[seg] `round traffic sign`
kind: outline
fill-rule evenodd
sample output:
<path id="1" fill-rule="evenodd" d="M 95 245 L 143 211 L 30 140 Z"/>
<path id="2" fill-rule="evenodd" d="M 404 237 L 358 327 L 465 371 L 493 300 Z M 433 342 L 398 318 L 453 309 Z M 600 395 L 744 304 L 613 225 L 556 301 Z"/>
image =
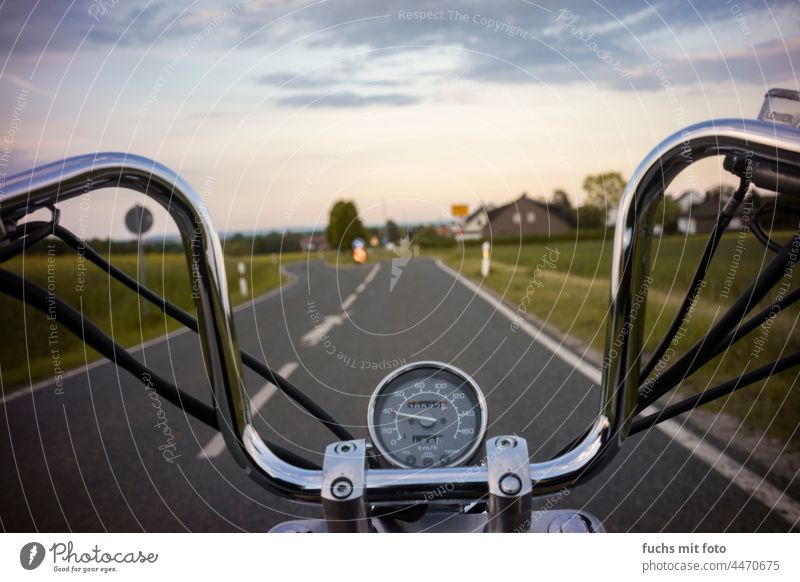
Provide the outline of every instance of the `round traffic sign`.
<path id="1" fill-rule="evenodd" d="M 154 219 L 151 211 L 143 206 L 139 205 L 135 205 L 126 213 L 125 220 L 126 226 L 130 232 L 137 235 L 144 234 L 152 228 Z"/>

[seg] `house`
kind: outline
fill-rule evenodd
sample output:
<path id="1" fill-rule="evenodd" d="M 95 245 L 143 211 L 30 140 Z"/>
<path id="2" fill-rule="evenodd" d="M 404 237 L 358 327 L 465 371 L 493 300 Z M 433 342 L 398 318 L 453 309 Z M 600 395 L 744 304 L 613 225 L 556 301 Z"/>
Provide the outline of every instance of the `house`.
<path id="1" fill-rule="evenodd" d="M 617 219 L 619 210 L 617 205 L 606 207 L 605 222 L 605 228 L 612 228 L 616 226 Z"/>
<path id="2" fill-rule="evenodd" d="M 326 250 L 328 247 L 326 236 L 321 234 L 315 234 L 317 235 L 303 236 L 300 240 L 300 247 L 302 251 Z"/>
<path id="3" fill-rule="evenodd" d="M 679 215 L 677 221 L 677 228 L 679 232 L 691 235 L 705 233 L 710 233 L 713 229 L 716 223 L 721 210 L 728 201 L 728 197 L 724 197 L 717 194 L 707 193 L 703 200 L 698 204 L 693 205 Z M 735 215 L 728 226 L 728 230 L 733 230 L 738 229 L 741 224 L 741 219 Z"/>
<path id="4" fill-rule="evenodd" d="M 545 204 L 534 200 L 524 193 L 519 198 L 505 205 L 496 207 L 489 207 L 482 205 L 466 218 L 458 236 L 459 240 L 493 239 L 531 235 L 541 235 L 560 234 L 568 231 L 570 227 L 566 220 L 559 216 Z"/>
<path id="5" fill-rule="evenodd" d="M 483 236 L 483 229 L 488 223 L 488 214 L 495 208 L 492 206 L 485 206 L 481 203 L 479 207 L 466 217 L 460 227 L 459 232 L 456 233 L 456 240 L 480 240 Z"/>
<path id="6" fill-rule="evenodd" d="M 684 192 L 675 200 L 682 212 L 686 214 L 693 206 L 701 204 L 704 199 L 704 195 L 695 190 L 688 190 Z M 616 226 L 618 211 L 618 206 L 613 206 L 606 209 L 605 227 L 612 228 Z M 663 233 L 661 225 L 654 225 L 653 235 L 659 236 Z M 665 196 L 672 197 L 668 192 Z"/>
<path id="7" fill-rule="evenodd" d="M 682 212 L 688 212 L 690 208 L 703 202 L 704 198 L 703 194 L 695 190 L 687 190 L 680 195 L 676 200 Z"/>

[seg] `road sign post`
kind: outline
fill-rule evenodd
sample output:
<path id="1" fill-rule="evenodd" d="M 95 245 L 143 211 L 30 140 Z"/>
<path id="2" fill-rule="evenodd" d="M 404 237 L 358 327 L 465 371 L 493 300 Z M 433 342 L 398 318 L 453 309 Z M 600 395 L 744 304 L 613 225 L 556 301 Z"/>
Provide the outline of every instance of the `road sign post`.
<path id="1" fill-rule="evenodd" d="M 126 226 L 130 232 L 136 235 L 137 239 L 137 252 L 138 274 L 139 284 L 144 287 L 146 283 L 146 274 L 143 245 L 142 242 L 142 235 L 149 231 L 153 224 L 153 215 L 151 211 L 143 206 L 139 205 L 135 205 L 126 213 L 125 220 Z M 148 303 L 145 301 L 142 306 L 142 310 L 145 315 L 148 311 Z"/>
<path id="2" fill-rule="evenodd" d="M 239 286 L 241 295 L 245 297 L 249 295 L 249 291 L 246 276 L 246 266 L 244 262 L 238 262 L 237 268 L 239 275 Z"/>
<path id="3" fill-rule="evenodd" d="M 482 250 L 481 273 L 482 277 L 488 276 L 490 269 L 490 243 L 487 241 L 482 244 Z"/>

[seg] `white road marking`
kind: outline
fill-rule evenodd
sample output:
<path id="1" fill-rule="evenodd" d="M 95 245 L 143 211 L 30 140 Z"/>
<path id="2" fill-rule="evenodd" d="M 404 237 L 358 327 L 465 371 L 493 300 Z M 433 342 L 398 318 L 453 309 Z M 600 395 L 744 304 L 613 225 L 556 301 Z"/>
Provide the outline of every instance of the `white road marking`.
<path id="1" fill-rule="evenodd" d="M 331 315 L 323 316 L 323 319 L 301 338 L 301 343 L 307 347 L 312 347 L 320 343 L 333 327 L 340 325 L 346 321 L 348 317 L 348 311 L 355 301 L 360 293 L 364 291 L 369 283 L 374 279 L 380 269 L 380 263 L 377 263 L 367 275 L 362 283 L 358 285 L 354 293 L 350 294 L 341 305 L 343 312 L 337 315 Z"/>
<path id="2" fill-rule="evenodd" d="M 380 269 L 380 263 L 376 263 L 372 270 L 368 274 L 365 278 L 364 283 L 364 285 L 368 285 L 375 277 Z"/>
<path id="3" fill-rule="evenodd" d="M 579 371 L 595 383 L 599 385 L 601 381 L 601 371 L 591 363 L 586 361 L 576 354 L 566 349 L 560 343 L 546 335 L 541 329 L 533 325 L 526 319 L 517 317 L 516 313 L 508 306 L 481 287 L 461 275 L 437 259 L 437 266 L 449 274 L 469 289 L 489 303 L 500 313 L 538 342 L 552 352 L 570 366 Z"/>
<path id="4" fill-rule="evenodd" d="M 701 439 L 691 431 L 683 430 L 681 424 L 675 420 L 669 419 L 654 426 L 675 442 L 688 450 L 697 458 L 709 465 L 713 470 L 784 518 L 788 523 L 795 524 L 800 514 L 800 503 L 799 503 L 755 473 L 740 464 L 721 451 Z"/>
<path id="5" fill-rule="evenodd" d="M 352 293 L 352 294 L 348 296 L 342 304 L 342 308 L 345 312 L 346 311 L 350 308 L 357 297 L 357 293 Z"/>
<path id="6" fill-rule="evenodd" d="M 251 399 L 251 409 L 253 413 L 259 411 L 274 394 L 278 388 L 271 383 L 267 382 Z M 278 374 L 284 378 L 288 378 L 298 367 L 298 362 L 289 362 L 283 366 L 278 370 Z"/>
<path id="7" fill-rule="evenodd" d="M 222 454 L 225 449 L 225 442 L 222 433 L 217 433 L 203 448 L 195 457 L 199 459 L 216 457 Z M 260 410 L 275 393 L 277 389 L 273 384 L 268 382 L 251 398 L 251 410 L 253 414 Z M 278 374 L 287 379 L 298 367 L 298 362 L 288 362 L 278 370 Z"/>
<path id="8" fill-rule="evenodd" d="M 311 347 L 319 344 L 332 328 L 341 324 L 347 319 L 347 314 L 344 312 L 338 315 L 332 315 L 324 316 L 323 319 L 301 338 L 301 342 L 304 346 Z"/>
<path id="9" fill-rule="evenodd" d="M 791 523 L 795 523 L 800 512 L 800 504 L 796 501 L 721 451 L 716 447 L 701 439 L 691 431 L 683 430 L 681 424 L 674 420 L 669 419 L 654 426 L 674 442 L 685 448 L 694 456 L 749 495 L 757 499 Z M 493 295 L 438 260 L 436 265 L 493 306 L 497 312 L 504 316 L 570 366 L 579 371 L 593 383 L 600 385 L 602 376 L 600 369 L 548 336 L 540 329 L 525 319 L 519 319 L 514 311 Z"/>

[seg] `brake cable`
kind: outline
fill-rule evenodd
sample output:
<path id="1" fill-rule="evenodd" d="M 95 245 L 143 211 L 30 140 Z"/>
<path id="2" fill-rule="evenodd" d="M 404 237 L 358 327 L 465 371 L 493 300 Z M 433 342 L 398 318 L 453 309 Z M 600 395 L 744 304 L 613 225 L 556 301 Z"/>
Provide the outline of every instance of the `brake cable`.
<path id="1" fill-rule="evenodd" d="M 85 342 L 108 359 L 123 367 L 136 376 L 145 383 L 149 383 L 147 377 L 151 377 L 154 391 L 170 402 L 181 408 L 211 428 L 220 430 L 213 408 L 191 395 L 182 392 L 169 382 L 137 360 L 126 350 L 106 335 L 100 328 L 71 305 L 31 282 L 7 270 L 0 269 L 0 291 L 46 314 L 49 302 L 51 307 L 58 315 L 57 321 L 78 337 L 85 336 Z"/>
<path id="2" fill-rule="evenodd" d="M 52 233 L 57 226 L 60 215 L 59 209 L 54 206 L 48 206 L 52 213 L 51 221 L 34 221 L 22 223 L 12 232 L 7 234 L 11 242 L 5 246 L 0 247 L 0 263 L 7 261 L 43 239 Z"/>
<path id="3" fill-rule="evenodd" d="M 629 434 L 635 434 L 651 428 L 655 425 L 729 394 L 765 378 L 784 371 L 800 364 L 800 352 L 772 362 L 721 384 L 668 406 L 657 412 L 643 417 L 639 416 L 633 420 Z M 712 359 L 784 309 L 800 300 L 800 287 L 787 293 L 782 299 L 771 304 L 727 335 L 708 355 L 708 360 Z M 571 450 L 585 438 L 589 431 L 587 429 L 561 449 L 553 458 L 557 458 Z"/>
<path id="4" fill-rule="evenodd" d="M 220 430 L 213 408 L 182 391 L 139 362 L 88 319 L 68 304 L 55 298 L 60 319 L 66 312 L 65 327 L 103 355 L 152 386 L 158 394 L 214 429 Z M 58 208 L 50 207 L 53 212 L 52 221 L 23 223 L 27 232 L 0 251 L 0 263 L 5 261 L 49 235 L 54 235 L 115 279 L 157 307 L 167 315 L 197 333 L 197 320 L 178 306 L 166 300 L 105 259 L 91 246 L 58 224 Z M 739 317 L 750 310 L 777 281 L 781 271 L 769 267 L 782 266 L 787 252 L 795 237 L 759 276 L 770 275 L 767 281 L 757 286 L 758 279 L 741 295 L 719 323 L 696 345 L 666 372 L 674 374 L 683 366 L 682 378 L 692 373 L 768 319 L 780 304 L 774 303 L 733 331 L 729 331 L 718 345 L 703 349 L 706 340 L 725 331 L 731 311 L 739 312 L 743 300 L 748 302 Z M 635 434 L 666 420 L 799 364 L 799 353 L 783 358 L 667 407 L 658 412 L 634 421 L 629 434 Z M 663 355 L 696 296 L 721 238 L 750 184 L 743 178 L 739 188 L 719 217 L 683 303 L 667 334 L 644 368 L 642 377 L 647 377 Z M 239 350 L 244 364 L 272 383 L 342 440 L 353 440 L 353 436 L 324 410 L 288 381 L 244 350 Z M 48 297 L 43 289 L 7 271 L 0 270 L 0 283 L 4 284 L 2 291 L 46 313 Z M 268 444 L 280 456 L 308 468 L 319 468 L 311 462 L 275 444 Z M 674 387 L 675 383 L 664 386 L 640 399 L 639 411 Z M 788 306 L 800 299 L 800 288 L 783 297 L 782 306 Z M 767 237 L 770 244 L 764 243 L 770 248 L 777 244 Z M 579 439 L 575 439 L 564 450 L 570 449 Z M 11 293 L 4 288 L 11 284 Z"/>
<path id="5" fill-rule="evenodd" d="M 750 180 L 743 176 L 736 192 L 719 214 L 713 229 L 697 267 L 696 271 L 679 310 L 662 340 L 641 371 L 640 377 L 646 379 L 652 372 L 666 351 L 689 311 L 701 288 L 701 283 L 705 278 L 709 267 L 723 234 L 734 216 L 736 211 L 743 200 L 750 185 Z"/>
<path id="6" fill-rule="evenodd" d="M 732 307 L 701 341 L 665 372 L 674 375 L 680 373 L 678 380 L 673 379 L 647 394 L 641 395 L 637 413 L 641 413 L 648 405 L 657 400 L 681 381 L 781 311 L 800 300 L 800 289 L 794 289 L 743 323 L 741 319 L 759 302 L 781 277 L 783 273 L 781 269 L 788 261 L 790 251 L 800 240 L 800 233 L 783 248 L 769 238 L 772 245 L 764 244 L 770 248 L 775 245 L 779 254 L 758 276 L 745 292 L 740 295 Z M 707 390 L 666 407 L 657 413 L 634 419 L 629 434 L 636 434 L 666 420 L 800 364 L 800 352 L 777 360 Z M 647 378 L 665 351 L 683 320 L 692 301 L 696 296 L 723 233 L 735 211 L 729 203 L 720 215 L 710 238 L 684 301 L 669 331 L 643 370 L 642 378 Z M 588 433 L 588 428 L 559 451 L 556 458 L 574 448 Z M 735 197 L 737 207 L 750 185 L 743 177 Z M 719 343 L 709 340 L 726 333 Z M 655 386 L 663 377 L 657 379 L 651 386 Z"/>
<path id="7" fill-rule="evenodd" d="M 708 360 L 712 359 L 740 340 L 768 320 L 776 316 L 779 312 L 800 300 L 800 287 L 789 292 L 780 299 L 766 307 L 756 315 L 739 326 L 728 334 L 708 355 Z"/>
<path id="8" fill-rule="evenodd" d="M 196 333 L 198 329 L 197 320 L 178 306 L 164 299 L 106 260 L 89 244 L 77 238 L 72 232 L 58 224 L 59 210 L 55 207 L 50 207 L 53 212 L 53 220 L 46 222 L 32 221 L 23 224 L 27 233 L 18 236 L 19 227 L 10 237 L 21 236 L 12 245 L 3 247 L 0 262 L 4 262 L 49 235 L 55 235 L 77 253 L 85 257 L 118 281 L 159 308 L 166 314 Z M 75 310 L 72 314 L 82 321 L 80 329 L 67 327 L 83 340 L 81 334 L 88 329 L 93 331 L 90 345 L 110 360 L 114 361 L 140 379 L 147 377 L 159 385 L 164 386 L 166 399 L 218 431 L 214 410 L 202 403 L 198 405 L 190 395 L 185 396 L 190 406 L 184 407 L 179 400 L 182 392 L 135 359 L 125 350 L 80 313 Z M 328 413 L 286 379 L 245 351 L 240 350 L 244 364 L 274 385 L 342 440 L 354 440 L 354 436 Z M 14 296 L 24 303 L 28 303 L 24 292 Z M 311 468 L 317 468 L 304 459 L 302 465 Z M 65 307 L 63 313 L 74 308 L 59 300 Z M 284 455 L 294 456 L 284 449 L 278 447 Z M 31 284 L 31 291 L 36 285 Z"/>
<path id="9" fill-rule="evenodd" d="M 784 371 L 800 364 L 800 351 L 765 365 L 719 385 L 676 403 L 668 406 L 659 411 L 634 421 L 628 434 L 634 434 L 650 428 L 659 423 L 686 412 L 771 376 Z"/>
<path id="10" fill-rule="evenodd" d="M 54 225 L 53 234 L 64 242 L 77 253 L 84 256 L 102 270 L 158 308 L 167 315 L 198 334 L 198 322 L 192 315 L 174 304 L 166 300 L 114 265 L 89 244 L 79 239 L 69 230 L 59 225 Z M 266 380 L 272 383 L 313 417 L 324 425 L 340 440 L 354 440 L 355 438 L 345 427 L 288 380 L 261 362 L 254 356 L 240 348 L 243 363 Z"/>
<path id="11" fill-rule="evenodd" d="M 766 294 L 784 274 L 786 264 L 790 259 L 790 250 L 800 244 L 800 233 L 799 231 L 771 261 L 710 330 L 707 334 L 678 359 L 679 360 L 648 384 L 646 393 L 640 388 L 637 412 L 640 412 L 653 402 L 679 384 L 682 380 L 712 359 L 709 355 L 718 345 L 741 321 L 750 310 L 763 299 Z"/>
<path id="12" fill-rule="evenodd" d="M 780 244 L 770 237 L 764 229 L 759 220 L 761 215 L 769 212 L 773 214 L 777 211 L 787 214 L 796 216 L 800 215 L 800 207 L 790 204 L 786 204 L 777 200 L 761 204 L 754 217 L 751 223 L 751 229 L 757 240 L 770 250 L 774 252 L 779 252 L 781 248 Z"/>
<path id="13" fill-rule="evenodd" d="M 65 326 L 69 331 L 109 360 L 125 369 L 154 390 L 157 394 L 208 426 L 219 431 L 220 429 L 214 408 L 180 389 L 137 360 L 124 348 L 115 342 L 96 325 L 68 303 L 27 280 L 4 269 L 0 269 L 0 292 L 17 299 L 47 315 L 53 307 L 59 315 L 57 321 Z M 274 443 L 266 443 L 279 457 L 308 469 L 320 469 L 316 464 Z"/>

